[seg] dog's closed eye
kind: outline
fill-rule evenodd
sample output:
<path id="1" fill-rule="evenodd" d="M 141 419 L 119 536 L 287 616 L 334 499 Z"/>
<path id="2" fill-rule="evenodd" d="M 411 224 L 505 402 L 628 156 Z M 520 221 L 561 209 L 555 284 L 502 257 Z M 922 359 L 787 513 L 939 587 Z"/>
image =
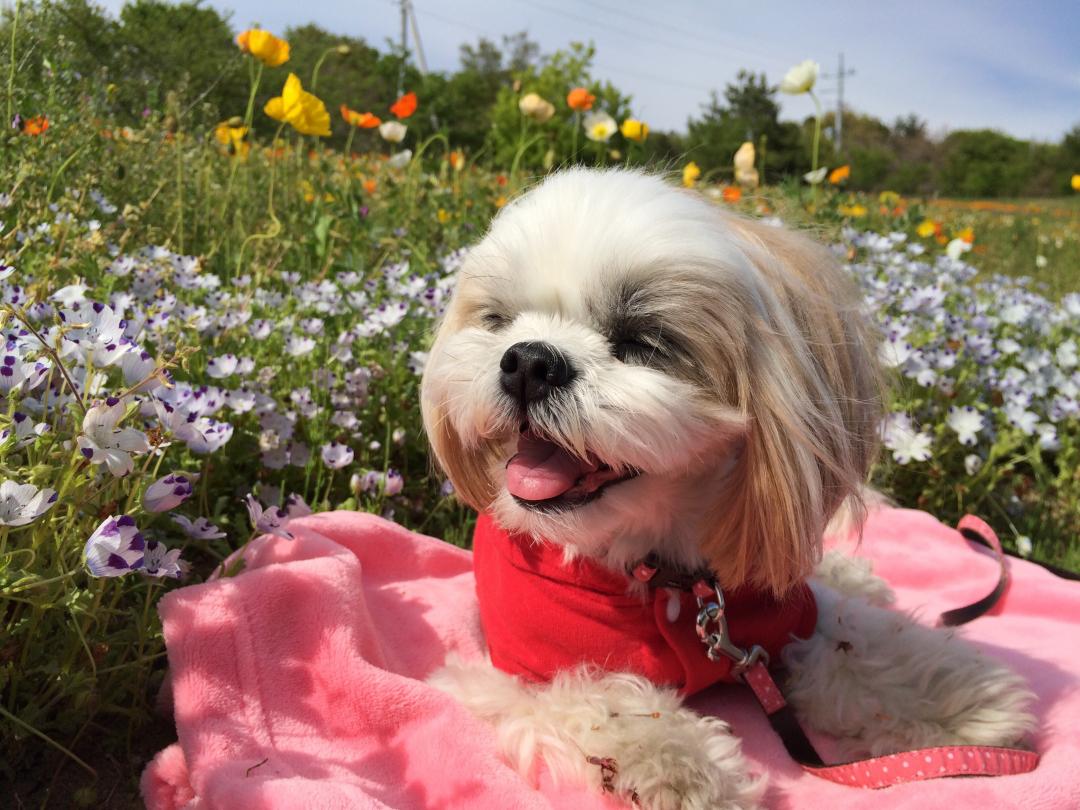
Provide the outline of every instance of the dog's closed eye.
<path id="1" fill-rule="evenodd" d="M 481 321 L 485 329 L 493 332 L 497 332 L 503 330 L 510 324 L 512 319 L 508 316 L 502 313 L 493 311 L 485 311 L 481 317 Z"/>

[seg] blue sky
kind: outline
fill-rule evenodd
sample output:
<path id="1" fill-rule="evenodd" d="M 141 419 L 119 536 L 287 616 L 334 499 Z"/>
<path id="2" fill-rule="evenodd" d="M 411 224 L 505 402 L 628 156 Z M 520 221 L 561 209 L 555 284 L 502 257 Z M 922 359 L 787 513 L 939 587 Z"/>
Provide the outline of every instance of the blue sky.
<path id="1" fill-rule="evenodd" d="M 839 51 L 857 74 L 846 81 L 846 105 L 889 120 L 912 111 L 927 120 L 933 133 L 956 128 L 993 127 L 1020 137 L 1054 141 L 1080 121 L 1080 2 L 1076 0 L 909 0 L 898 2 L 819 0 L 759 0 L 755 3 L 709 0 L 413 0 L 430 70 L 452 70 L 457 64 L 460 43 L 525 30 L 547 53 L 573 40 L 593 41 L 597 47 L 596 76 L 609 79 L 633 96 L 635 113 L 656 128 L 684 129 L 687 117 L 697 113 L 711 88 L 722 89 L 741 67 L 764 72 L 776 83 L 790 65 L 809 57 L 821 62 L 823 71 L 834 72 Z M 257 23 L 279 33 L 288 26 L 312 21 L 331 31 L 358 36 L 379 47 L 400 34 L 396 0 L 207 0 L 207 4 L 231 13 L 234 28 Z M 783 97 L 783 116 L 798 119 L 813 112 L 807 97 Z M 834 82 L 825 79 L 819 84 L 824 104 L 835 106 Z M 118 10 L 123 0 L 103 0 L 107 9 Z"/>

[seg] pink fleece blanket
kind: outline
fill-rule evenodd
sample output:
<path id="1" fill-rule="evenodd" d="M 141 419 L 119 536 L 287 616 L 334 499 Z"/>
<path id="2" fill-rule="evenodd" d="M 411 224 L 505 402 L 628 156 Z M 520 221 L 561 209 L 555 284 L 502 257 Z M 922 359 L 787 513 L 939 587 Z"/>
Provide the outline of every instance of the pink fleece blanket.
<path id="1" fill-rule="evenodd" d="M 262 537 L 245 550 L 246 570 L 238 577 L 189 586 L 170 593 L 160 603 L 171 670 L 178 742 L 162 751 L 143 773 L 142 792 L 149 810 L 431 808 L 612 808 L 622 806 L 609 798 L 521 778 L 498 758 L 491 729 L 422 680 L 452 651 L 469 658 L 483 654 L 469 553 L 366 514 L 340 512 L 315 515 L 289 524 L 296 540 Z M 691 701 L 698 711 L 720 714 L 734 727 L 754 768 L 771 776 L 765 804 L 774 808 L 1030 808 L 1080 808 L 1080 588 L 1028 563 L 1012 560 L 1013 586 L 995 614 L 978 619 L 963 632 L 986 651 L 1026 676 L 1038 697 L 1039 729 L 1034 741 L 1043 759 L 1035 773 L 1009 777 L 949 779 L 903 785 L 875 791 L 840 786 L 803 773 L 788 757 L 747 690 L 739 686 L 716 687 Z M 994 560 L 926 513 L 884 508 L 872 516 L 857 554 L 868 557 L 897 591 L 899 604 L 932 623 L 940 612 L 984 596 L 997 579 Z"/>

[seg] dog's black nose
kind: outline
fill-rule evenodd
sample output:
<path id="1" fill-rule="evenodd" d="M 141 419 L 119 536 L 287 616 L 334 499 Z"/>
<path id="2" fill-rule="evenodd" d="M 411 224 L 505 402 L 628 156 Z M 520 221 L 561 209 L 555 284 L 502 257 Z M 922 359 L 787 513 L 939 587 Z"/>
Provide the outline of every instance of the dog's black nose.
<path id="1" fill-rule="evenodd" d="M 500 361 L 501 377 L 501 386 L 506 393 L 524 405 L 541 400 L 549 395 L 553 389 L 566 385 L 575 377 L 575 372 L 561 352 L 547 342 L 528 341 L 515 344 L 506 350 Z"/>

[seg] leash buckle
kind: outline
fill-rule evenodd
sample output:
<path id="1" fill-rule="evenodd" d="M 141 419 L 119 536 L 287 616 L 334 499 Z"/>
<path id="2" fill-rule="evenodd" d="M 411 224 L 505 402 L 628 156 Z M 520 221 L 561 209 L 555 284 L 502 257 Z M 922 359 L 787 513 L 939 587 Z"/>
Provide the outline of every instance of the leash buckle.
<path id="1" fill-rule="evenodd" d="M 724 595 L 719 585 L 714 582 L 706 584 L 712 592 L 707 596 L 700 595 L 707 589 L 698 586 L 707 583 L 697 583 L 694 588 L 698 609 L 696 624 L 697 635 L 706 648 L 706 654 L 709 660 L 716 662 L 725 657 L 733 662 L 731 672 L 733 677 L 740 681 L 745 672 L 761 660 L 768 667 L 769 659 L 768 653 L 759 645 L 753 645 L 748 651 L 735 645 L 730 638 L 726 616 Z"/>

